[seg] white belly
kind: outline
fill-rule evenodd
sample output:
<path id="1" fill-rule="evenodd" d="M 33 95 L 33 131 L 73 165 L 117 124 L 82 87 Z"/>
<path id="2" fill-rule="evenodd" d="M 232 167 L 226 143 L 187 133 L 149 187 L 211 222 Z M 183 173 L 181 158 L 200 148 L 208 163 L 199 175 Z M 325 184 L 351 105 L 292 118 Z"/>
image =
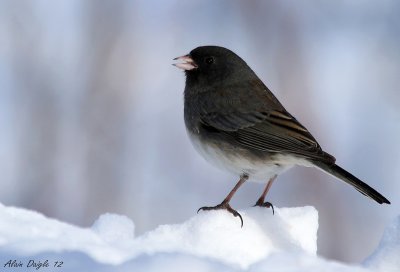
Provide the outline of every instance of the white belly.
<path id="1" fill-rule="evenodd" d="M 264 159 L 255 160 L 254 157 L 240 155 L 234 152 L 227 152 L 223 151 L 221 145 L 213 144 L 205 144 L 200 142 L 198 135 L 188 132 L 190 138 L 196 150 L 210 163 L 222 169 L 237 175 L 240 175 L 244 173 L 248 174 L 250 179 L 254 181 L 264 182 L 275 175 L 278 175 L 296 165 L 312 166 L 304 160 L 293 156 L 278 155 L 274 154 L 274 160 Z"/>

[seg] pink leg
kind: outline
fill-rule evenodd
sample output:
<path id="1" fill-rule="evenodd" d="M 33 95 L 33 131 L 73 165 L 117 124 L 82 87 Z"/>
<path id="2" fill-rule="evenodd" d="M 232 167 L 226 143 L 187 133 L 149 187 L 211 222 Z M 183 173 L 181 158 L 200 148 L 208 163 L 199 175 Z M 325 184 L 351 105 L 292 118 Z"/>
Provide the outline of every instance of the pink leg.
<path id="1" fill-rule="evenodd" d="M 241 221 L 241 225 L 243 228 L 243 220 L 241 215 L 229 205 L 230 200 L 242 184 L 249 178 L 247 174 L 241 174 L 240 179 L 235 186 L 227 196 L 221 203 L 221 204 L 211 207 L 203 207 L 199 208 L 197 212 L 201 211 L 202 210 L 213 210 L 224 209 L 231 213 L 236 217 L 237 215 L 240 219 Z"/>
<path id="2" fill-rule="evenodd" d="M 272 209 L 274 215 L 274 209 L 273 205 L 269 202 L 265 202 L 265 198 L 269 190 L 277 176 L 278 175 L 275 175 L 269 180 L 262 194 L 258 200 L 257 201 L 255 205 L 256 206 L 265 207 L 269 208 L 270 206 Z"/>

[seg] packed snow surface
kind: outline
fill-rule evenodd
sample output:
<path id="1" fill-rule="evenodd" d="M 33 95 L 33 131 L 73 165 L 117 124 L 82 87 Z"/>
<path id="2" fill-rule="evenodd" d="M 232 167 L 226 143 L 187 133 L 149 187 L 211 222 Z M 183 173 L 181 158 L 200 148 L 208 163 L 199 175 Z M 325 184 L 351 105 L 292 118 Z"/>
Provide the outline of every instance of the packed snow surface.
<path id="1" fill-rule="evenodd" d="M 312 207 L 288 208 L 277 208 L 274 216 L 270 209 L 256 207 L 240 211 L 245 224 L 241 229 L 240 220 L 225 211 L 211 211 L 201 212 L 181 224 L 163 225 L 138 237 L 134 235 L 134 223 L 128 217 L 114 214 L 103 214 L 96 220 L 91 228 L 82 228 L 48 218 L 36 212 L 14 207 L 6 207 L 0 204 L 0 264 L 7 270 L 20 265 L 19 271 L 45 270 L 52 271 L 189 271 L 229 271 L 399 271 L 400 241 L 400 217 L 388 227 L 378 249 L 361 265 L 349 265 L 323 259 L 317 256 L 318 212 Z"/>

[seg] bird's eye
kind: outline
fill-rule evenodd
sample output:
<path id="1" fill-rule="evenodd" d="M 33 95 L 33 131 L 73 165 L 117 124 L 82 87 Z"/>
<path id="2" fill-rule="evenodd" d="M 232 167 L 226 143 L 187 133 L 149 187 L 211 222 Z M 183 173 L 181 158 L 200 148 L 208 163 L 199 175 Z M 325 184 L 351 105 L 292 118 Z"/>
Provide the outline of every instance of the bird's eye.
<path id="1" fill-rule="evenodd" d="M 214 58 L 212 57 L 207 57 L 205 60 L 206 63 L 209 64 L 213 64 L 214 62 Z"/>

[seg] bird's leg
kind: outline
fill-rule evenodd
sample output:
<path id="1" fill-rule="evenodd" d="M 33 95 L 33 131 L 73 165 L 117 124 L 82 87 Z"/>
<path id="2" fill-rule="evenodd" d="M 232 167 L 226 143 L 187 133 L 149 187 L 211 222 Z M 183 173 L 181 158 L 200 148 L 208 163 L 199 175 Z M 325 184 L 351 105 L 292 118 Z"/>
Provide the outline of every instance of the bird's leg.
<path id="1" fill-rule="evenodd" d="M 202 210 L 215 210 L 224 209 L 231 213 L 236 217 L 237 215 L 240 219 L 241 221 L 241 225 L 243 228 L 243 220 L 241 215 L 229 205 L 230 200 L 239 188 L 249 177 L 247 174 L 241 174 L 240 179 L 235 186 L 222 202 L 218 205 L 211 207 L 203 207 L 199 208 L 197 212 L 201 211 Z"/>
<path id="2" fill-rule="evenodd" d="M 277 175 L 275 175 L 271 178 L 270 178 L 262 194 L 254 206 L 267 207 L 267 208 L 271 207 L 274 215 L 274 208 L 271 202 L 265 202 L 265 198 L 269 190 L 272 185 L 273 181 L 276 179 Z"/>

